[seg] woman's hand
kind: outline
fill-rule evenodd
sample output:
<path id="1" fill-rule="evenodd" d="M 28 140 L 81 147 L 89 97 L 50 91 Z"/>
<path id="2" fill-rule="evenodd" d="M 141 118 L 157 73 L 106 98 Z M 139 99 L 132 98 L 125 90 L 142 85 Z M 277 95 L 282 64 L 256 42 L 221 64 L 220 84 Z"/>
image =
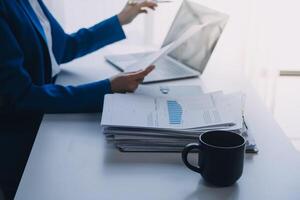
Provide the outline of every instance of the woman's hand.
<path id="1" fill-rule="evenodd" d="M 154 1 L 150 0 L 141 1 L 139 0 L 129 0 L 125 7 L 124 8 L 118 15 L 119 20 L 122 26 L 130 23 L 141 13 L 147 13 L 147 10 L 144 8 L 149 8 L 153 10 L 155 10 L 155 7 L 157 7 L 157 5 Z"/>
<path id="2" fill-rule="evenodd" d="M 142 71 L 135 72 L 129 73 L 121 73 L 115 76 L 110 79 L 112 93 L 120 93 L 133 92 L 138 88 L 139 84 L 143 82 L 144 78 L 156 67 L 153 66 L 149 66 L 149 67 Z"/>

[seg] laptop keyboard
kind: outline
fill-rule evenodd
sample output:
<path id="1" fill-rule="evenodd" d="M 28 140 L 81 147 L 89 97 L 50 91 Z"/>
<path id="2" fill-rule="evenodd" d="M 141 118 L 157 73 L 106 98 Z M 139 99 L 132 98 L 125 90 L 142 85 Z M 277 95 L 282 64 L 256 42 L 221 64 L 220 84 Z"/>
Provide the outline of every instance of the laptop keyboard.
<path id="1" fill-rule="evenodd" d="M 195 77 L 199 75 L 196 71 L 192 70 L 185 66 L 179 63 L 171 58 L 167 56 L 163 58 L 158 60 L 154 65 L 156 66 L 155 70 L 152 72 L 146 77 L 144 82 L 151 82 L 176 79 L 182 78 Z M 107 59 L 110 60 L 117 66 L 124 70 L 126 67 L 132 65 L 139 60 L 148 55 L 152 53 L 137 53 L 137 54 L 108 56 Z"/>
<path id="2" fill-rule="evenodd" d="M 161 59 L 155 63 L 156 68 L 155 69 L 155 70 L 146 77 L 145 82 L 154 80 L 152 81 L 163 79 L 174 79 L 184 77 L 188 77 L 197 75 L 196 73 L 183 66 L 179 65 L 178 63 L 171 60 L 170 58 L 166 57 L 162 59 Z"/>
<path id="3" fill-rule="evenodd" d="M 113 64 L 117 66 L 123 70 L 128 66 L 130 66 L 134 64 L 140 60 L 144 58 L 143 57 L 147 56 L 152 53 L 145 52 L 147 53 L 126 54 L 122 55 L 118 55 L 106 56 L 107 60 L 110 60 Z"/>

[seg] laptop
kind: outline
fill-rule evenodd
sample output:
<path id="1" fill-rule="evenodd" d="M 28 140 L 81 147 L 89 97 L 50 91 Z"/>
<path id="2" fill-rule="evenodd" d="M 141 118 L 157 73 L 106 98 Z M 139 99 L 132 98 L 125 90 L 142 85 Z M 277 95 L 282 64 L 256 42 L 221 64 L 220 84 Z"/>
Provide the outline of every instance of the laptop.
<path id="1" fill-rule="evenodd" d="M 182 44 L 174 50 L 166 55 L 160 58 L 153 63 L 156 67 L 153 72 L 148 75 L 142 83 L 151 83 L 183 79 L 197 77 L 203 73 L 216 45 L 223 31 L 228 20 L 228 16 L 227 15 L 203 6 L 197 2 L 192 0 L 183 0 L 181 5 L 174 19 L 161 48 L 163 48 L 180 38 L 181 35 L 187 30 L 193 26 L 197 25 L 201 25 L 202 29 L 196 34 L 192 36 Z M 106 60 L 122 72 L 126 72 L 128 67 L 133 65 L 144 58 L 156 52 L 142 52 L 144 53 L 139 53 L 116 55 L 109 55 L 105 56 Z"/>

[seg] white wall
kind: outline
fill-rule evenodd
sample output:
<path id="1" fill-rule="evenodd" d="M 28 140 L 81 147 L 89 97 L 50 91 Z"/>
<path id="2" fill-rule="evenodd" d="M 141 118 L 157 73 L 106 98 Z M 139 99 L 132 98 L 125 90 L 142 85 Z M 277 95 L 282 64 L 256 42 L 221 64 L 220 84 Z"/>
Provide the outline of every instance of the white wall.
<path id="1" fill-rule="evenodd" d="M 246 52 L 245 67 L 245 72 L 249 78 L 253 83 L 268 106 L 272 109 L 274 108 L 274 100 L 278 75 L 280 69 L 289 69 L 300 70 L 300 58 L 299 54 L 300 50 L 300 28 L 298 20 L 300 19 L 300 14 L 298 10 L 300 6 L 300 2 L 295 0 L 278 0 L 274 1 L 270 0 L 252 0 L 250 10 L 251 8 L 250 22 L 248 31 L 247 44 L 245 47 Z"/>

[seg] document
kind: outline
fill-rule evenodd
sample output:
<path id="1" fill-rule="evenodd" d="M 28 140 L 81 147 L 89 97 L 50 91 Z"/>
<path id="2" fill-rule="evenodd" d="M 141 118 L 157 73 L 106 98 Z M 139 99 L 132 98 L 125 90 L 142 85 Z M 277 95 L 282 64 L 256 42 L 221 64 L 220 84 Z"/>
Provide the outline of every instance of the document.
<path id="1" fill-rule="evenodd" d="M 162 57 L 168 54 L 174 50 L 190 38 L 198 32 L 205 26 L 203 25 L 194 25 L 196 26 L 191 26 L 188 30 L 181 35 L 182 36 L 168 45 L 153 53 L 140 60 L 133 64 L 131 62 L 129 66 L 125 67 L 125 72 L 133 72 L 146 69 L 148 66 L 152 65 L 158 60 Z"/>
<path id="2" fill-rule="evenodd" d="M 197 141 L 197 138 L 204 132 L 215 130 L 226 130 L 234 132 L 241 135 L 247 139 L 246 152 L 253 153 L 258 151 L 254 138 L 248 132 L 243 119 L 243 113 L 244 97 L 242 93 L 225 94 L 221 91 L 209 93 L 204 93 L 199 86 L 142 86 L 133 94 L 118 94 L 106 95 L 105 100 L 101 124 L 108 142 L 114 143 L 114 145 L 122 151 L 144 152 L 181 152 L 183 147 L 187 144 Z"/>
<path id="3" fill-rule="evenodd" d="M 242 93 L 235 93 L 227 95 L 223 95 L 220 93 L 214 93 L 213 95 L 212 93 L 215 102 L 222 110 L 223 108 L 223 112 L 230 113 L 235 125 L 235 126 L 230 127 L 227 129 L 237 130 L 242 128 L 243 126 L 243 118 L 242 114 L 244 103 L 244 97 Z"/>
<path id="4" fill-rule="evenodd" d="M 184 130 L 204 128 L 214 126 L 220 126 L 224 127 L 235 126 L 232 119 L 226 112 L 221 112 L 215 103 L 212 95 L 202 95 L 198 97 L 184 98 L 168 98 L 158 97 L 158 98 L 134 94 L 114 94 L 112 95 L 106 95 L 105 100 L 104 109 L 102 121 L 102 125 L 107 126 L 139 127 L 146 128 L 171 129 L 180 129 Z"/>

